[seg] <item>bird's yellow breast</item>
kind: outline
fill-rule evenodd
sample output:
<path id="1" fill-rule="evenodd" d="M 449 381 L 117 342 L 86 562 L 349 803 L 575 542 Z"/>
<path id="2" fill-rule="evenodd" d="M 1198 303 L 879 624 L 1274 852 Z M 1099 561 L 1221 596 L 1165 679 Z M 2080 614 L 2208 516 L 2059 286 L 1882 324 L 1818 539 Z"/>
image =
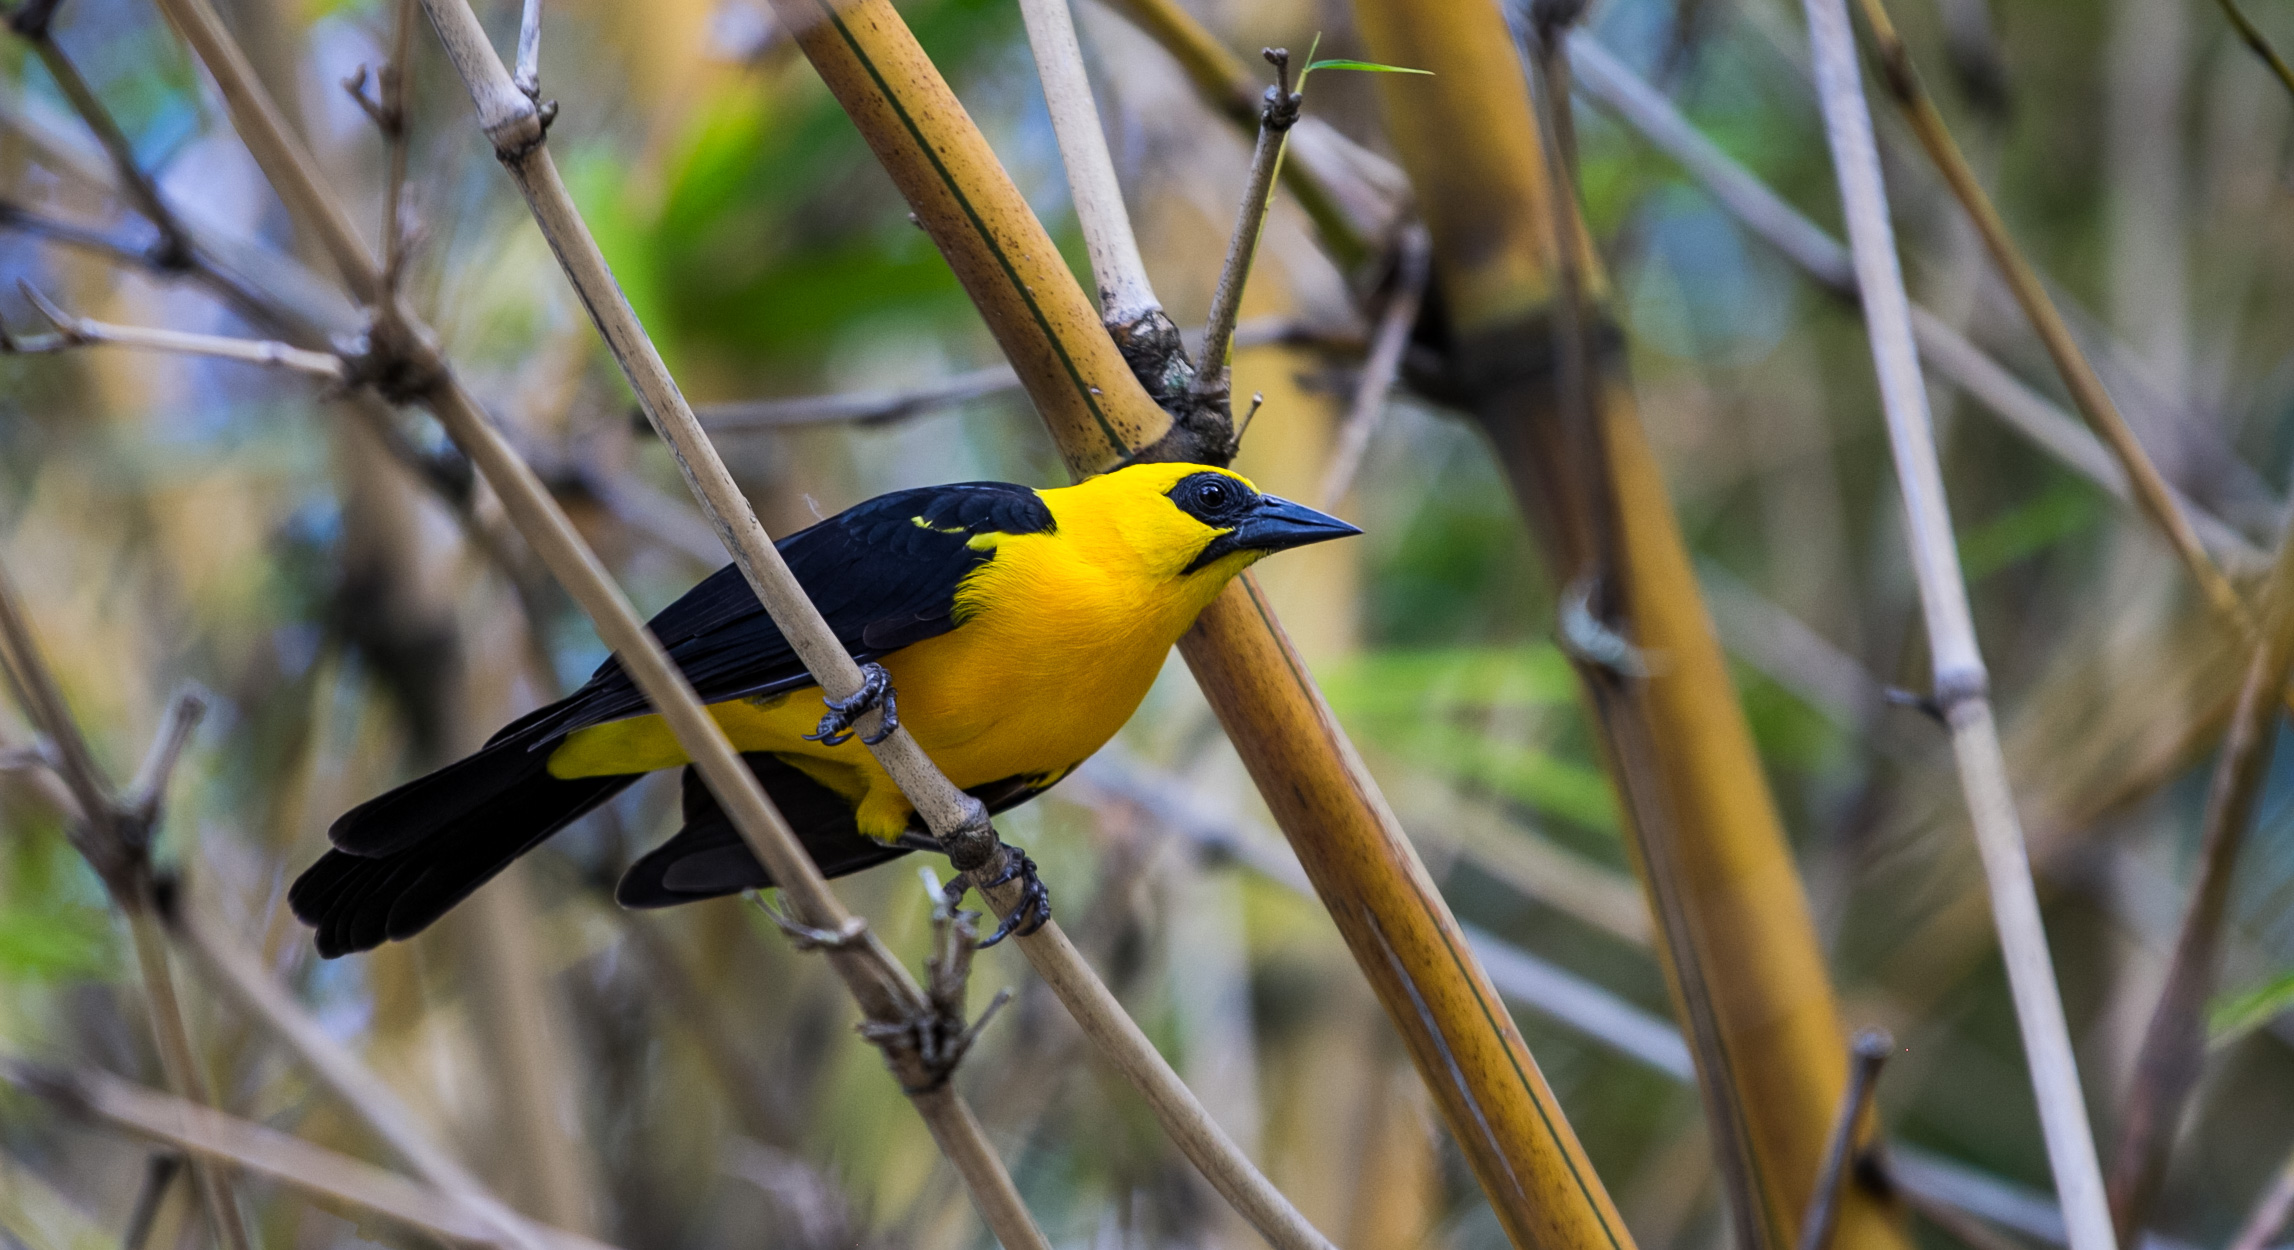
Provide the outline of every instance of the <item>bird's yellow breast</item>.
<path id="1" fill-rule="evenodd" d="M 1241 554 L 1185 576 L 1162 553 L 1168 542 L 1141 527 L 1166 523 L 1152 511 L 1141 517 L 1067 498 L 1083 486 L 1042 493 L 1059 524 L 1043 534 L 979 536 L 973 545 L 993 548 L 994 556 L 967 575 L 956 594 L 956 628 L 880 659 L 893 682 L 900 720 L 955 784 L 967 789 L 1018 775 L 1055 780 L 1109 741 L 1139 706 L 1180 634 L 1249 558 Z M 778 695 L 713 704 L 711 711 L 739 751 L 774 753 L 854 803 L 862 833 L 889 840 L 906 831 L 911 809 L 865 747 L 853 740 L 834 747 L 808 740 L 825 709 L 817 686 Z M 578 730 L 550 757 L 550 772 L 561 777 L 622 774 L 679 766 L 687 759 L 658 717 L 651 715 Z"/>

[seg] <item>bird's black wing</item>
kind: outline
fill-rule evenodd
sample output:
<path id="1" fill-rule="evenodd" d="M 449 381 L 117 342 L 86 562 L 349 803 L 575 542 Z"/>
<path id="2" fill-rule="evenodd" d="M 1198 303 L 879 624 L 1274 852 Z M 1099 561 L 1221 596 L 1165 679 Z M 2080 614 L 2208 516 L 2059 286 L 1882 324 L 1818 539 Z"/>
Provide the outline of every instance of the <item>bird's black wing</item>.
<path id="1" fill-rule="evenodd" d="M 838 638 L 855 658 L 866 661 L 955 628 L 955 592 L 965 576 L 994 554 L 968 545 L 977 535 L 1049 532 L 1054 524 L 1048 508 L 1033 490 L 1002 483 L 964 483 L 912 489 L 881 496 L 782 540 L 777 545 L 790 569 Z M 708 704 L 811 685 L 810 678 L 735 566 L 727 565 L 648 622 L 673 659 Z M 539 733 L 536 744 L 575 729 L 639 714 L 648 705 L 615 658 L 606 660 L 583 688 L 555 707 L 504 730 L 502 737 Z"/>

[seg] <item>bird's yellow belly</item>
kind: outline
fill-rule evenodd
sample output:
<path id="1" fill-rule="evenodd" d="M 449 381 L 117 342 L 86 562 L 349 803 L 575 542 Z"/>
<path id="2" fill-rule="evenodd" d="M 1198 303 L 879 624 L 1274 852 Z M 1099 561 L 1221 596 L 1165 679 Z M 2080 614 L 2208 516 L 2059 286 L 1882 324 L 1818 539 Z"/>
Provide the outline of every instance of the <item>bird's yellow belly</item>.
<path id="1" fill-rule="evenodd" d="M 1162 629 L 1075 643 L 1066 640 L 1091 634 L 1062 628 L 1060 622 L 1016 615 L 1007 620 L 984 618 L 893 653 L 881 661 L 892 679 L 900 720 L 958 788 L 971 788 L 1018 775 L 1056 779 L 1105 744 L 1137 709 L 1169 652 Z M 855 739 L 834 747 L 806 740 L 826 710 L 817 685 L 782 694 L 715 704 L 709 710 L 739 751 L 774 753 L 853 803 L 861 832 L 890 841 L 905 832 L 912 810 L 867 749 Z M 681 766 L 689 760 L 658 716 L 650 715 L 577 730 L 550 756 L 549 771 L 560 777 L 618 775 Z"/>

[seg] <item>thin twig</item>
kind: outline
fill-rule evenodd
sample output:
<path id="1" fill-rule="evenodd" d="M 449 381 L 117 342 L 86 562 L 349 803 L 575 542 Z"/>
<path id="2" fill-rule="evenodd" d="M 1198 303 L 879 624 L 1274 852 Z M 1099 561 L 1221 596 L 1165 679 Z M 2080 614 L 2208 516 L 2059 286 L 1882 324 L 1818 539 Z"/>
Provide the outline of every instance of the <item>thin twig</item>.
<path id="1" fill-rule="evenodd" d="M 695 413 L 705 428 L 716 434 L 833 423 L 873 424 L 896 420 L 993 396 L 1018 392 L 1022 386 L 1009 364 L 998 364 L 958 374 L 943 380 L 900 391 L 863 391 L 779 399 L 741 400 L 695 406 Z"/>
<path id="2" fill-rule="evenodd" d="M 1593 99 L 1675 160 L 1732 214 L 1820 284 L 1844 297 L 1857 298 L 1856 274 L 1847 249 L 1787 203 L 1699 131 L 1667 100 L 1585 32 L 1577 31 L 1568 40 L 1575 82 Z M 2119 461 L 2083 423 L 2035 392 L 1943 320 L 1917 304 L 1912 306 L 1912 327 L 1923 360 L 2048 455 L 2125 502 L 2135 503 L 2134 491 Z M 2177 494 L 2177 501 L 2218 557 L 2251 567 L 2269 558 L 2234 529 Z"/>
<path id="3" fill-rule="evenodd" d="M 2294 93 L 2294 66 L 2290 66 L 2264 34 L 2239 7 L 2235 0 L 2218 0 L 2219 5 L 2241 38 L 2253 52 L 2263 60 L 2290 93 Z"/>
<path id="4" fill-rule="evenodd" d="M 512 83 L 530 100 L 540 104 L 539 68 L 542 0 L 523 0 Z"/>
<path id="5" fill-rule="evenodd" d="M 1845 0 L 1805 0 L 1819 96 L 1839 183 L 1902 497 L 1934 669 L 1934 696 L 1946 714 L 1984 869 L 2055 1181 L 2073 1250 L 2111 1250 L 2115 1243 L 2090 1127 L 2006 767 L 1987 693 L 1988 679 L 1969 612 L 1886 202 L 1870 114 L 1865 103 Z"/>
<path id="6" fill-rule="evenodd" d="M 391 298 L 376 327 L 395 331 L 375 348 L 397 354 L 366 376 L 428 406 L 499 496 L 510 518 L 585 612 L 706 780 L 738 829 L 809 923 L 838 932 L 857 927 L 713 719 L 534 473 L 455 378 L 429 332 Z M 207 0 L 162 0 L 162 6 L 216 81 L 250 153 L 299 220 L 317 230 L 351 291 L 362 298 L 383 292 L 380 272 L 350 229 L 309 154 L 289 128 Z M 873 1023 L 885 1027 L 875 1038 L 905 1088 L 926 1092 L 943 1085 L 949 1073 L 928 1066 L 914 1040 L 935 1025 L 931 1006 L 883 944 L 863 930 L 829 957 Z M 485 71 L 477 82 L 480 123 L 502 152 L 533 157 L 547 172 L 560 214 L 579 220 L 540 143 L 548 117 L 516 88 L 466 5 L 425 4 L 459 69 Z M 1007 1247 L 1044 1245 L 1040 1233 L 1031 1227 L 997 1227 Z M 1017 1208 L 1016 1192 L 981 1199 L 984 1213 Z M 579 236 L 598 275 L 605 270 L 585 230 Z M 932 1125 L 936 1135 L 967 1131 L 964 1122 Z M 730 492 L 730 481 L 711 451 L 708 456 Z M 937 1106 L 919 1102 L 919 1112 L 933 1114 Z"/>
<path id="7" fill-rule="evenodd" d="M 1231 384 L 1229 358 L 1243 291 L 1264 226 L 1274 181 L 1279 171 L 1288 134 L 1298 120 L 1304 97 L 1294 90 L 1288 50 L 1269 47 L 1263 54 L 1276 71 L 1277 82 L 1267 89 L 1260 113 L 1260 125 L 1235 226 L 1210 307 L 1202 351 L 1191 390 L 1203 400 L 1218 402 L 1227 398 Z"/>
<path id="8" fill-rule="evenodd" d="M 612 275 L 543 144 L 544 121 L 531 102 L 518 93 L 465 0 L 422 0 L 477 108 L 480 125 L 519 188 L 657 431 L 675 449 L 681 470 L 752 588 L 827 697 L 846 699 L 861 690 L 864 675 L 805 595 L 725 468 Z M 1173 1140 L 1224 1197 L 1278 1247 L 1328 1245 L 1228 1139 L 1053 923 L 1020 938 L 1023 952 L 1113 1064 L 1133 1079 Z M 980 803 L 952 786 L 904 728 L 869 746 L 959 869 L 979 880 L 997 879 L 1011 850 L 1000 845 Z M 790 888 L 818 881 L 817 871 L 793 841 L 764 845 L 765 819 L 744 823 L 735 812 L 736 824 L 787 893 L 794 893 L 806 925 L 842 932 L 846 917 L 821 882 L 824 905 Z M 961 1103 L 951 1098 L 917 1103 L 929 1121 L 942 1103 L 951 1117 L 931 1127 L 944 1146 L 969 1121 Z M 994 1181 L 995 1191 L 974 1190 L 984 1214 L 994 1216 L 1010 1179 L 998 1167 L 992 1176 L 966 1171 L 966 1179 Z M 1020 882 L 985 892 L 1001 917 L 1009 918 L 1026 897 Z M 1041 1239 L 1033 1228 L 998 1226 L 999 1237 Z M 770 810 L 745 766 L 736 767 L 760 809 Z M 880 727 L 881 710 L 871 709 L 858 724 L 864 735 Z M 722 803 L 731 788 L 703 770 Z M 962 1169 L 973 1148 L 950 1153 Z"/>
<path id="9" fill-rule="evenodd" d="M 1386 402 L 1418 315 L 1431 269 L 1431 243 L 1423 226 L 1414 224 L 1403 231 L 1396 250 L 1396 273 L 1391 292 L 1380 314 L 1369 351 L 1318 494 L 1321 508 L 1334 511 L 1347 495 L 1386 410 Z"/>
<path id="10" fill-rule="evenodd" d="M 124 265 L 145 266 L 151 264 L 149 247 L 139 248 L 94 229 L 52 218 L 12 202 L 0 200 L 0 229 L 8 229 L 99 254 Z"/>
<path id="11" fill-rule="evenodd" d="M 0 327 L 0 355 L 53 353 L 75 348 L 104 345 L 214 358 L 288 370 L 338 382 L 346 375 L 342 360 L 334 354 L 304 350 L 284 343 L 148 328 L 122 326 L 73 315 L 55 305 L 27 282 L 18 283 L 25 298 L 56 328 L 54 333 L 31 338 L 15 338 Z"/>
<path id="12" fill-rule="evenodd" d="M 1881 0 L 1857 0 L 1873 34 L 1885 88 L 1978 231 L 2001 274 L 2038 335 L 2081 414 L 2118 459 L 2141 506 L 2165 536 L 2215 609 L 2247 636 L 2252 636 L 2256 625 L 2235 589 L 2207 554 L 2194 527 L 2077 344 L 2035 269 L 2025 258 L 1929 96 Z"/>
<path id="13" fill-rule="evenodd" d="M 1102 319 L 1111 325 L 1127 324 L 1160 312 L 1130 221 L 1086 72 L 1068 0 L 1020 0 L 1020 6 L 1068 180 L 1071 194 L 1099 292 Z"/>
<path id="14" fill-rule="evenodd" d="M 2282 692 L 2294 670 L 2294 532 L 2286 537 L 2262 597 L 2263 623 L 2212 775 L 2204 819 L 2198 872 L 2160 994 L 2139 1052 L 2112 1165 L 2110 1199 L 2121 1242 L 2131 1242 L 2141 1229 L 2163 1183 L 2185 1106 L 2201 1075 L 2206 1051 L 2206 1006 L 2217 976 L 2236 863 L 2252 826 L 2277 737 Z"/>
<path id="15" fill-rule="evenodd" d="M 372 1165 L 281 1132 L 179 1098 L 149 1090 L 97 1071 L 41 1068 L 0 1056 L 0 1080 L 50 1101 L 68 1112 L 100 1120 L 191 1154 L 209 1169 L 225 1164 L 269 1176 L 323 1200 L 378 1214 L 452 1244 L 475 1243 L 522 1250 L 455 1195 L 409 1181 Z M 552 1250 L 613 1250 L 609 1245 L 563 1230 L 546 1229 L 541 1244 Z"/>
<path id="16" fill-rule="evenodd" d="M 56 5 L 32 3 L 10 16 L 10 27 L 30 44 L 66 98 L 94 134 L 121 173 L 124 189 L 140 213 L 153 225 L 159 236 L 149 253 L 150 261 L 163 270 L 182 270 L 191 267 L 193 252 L 190 236 L 153 181 L 139 166 L 131 142 L 68 56 L 57 46 L 49 23 Z"/>
<path id="17" fill-rule="evenodd" d="M 2290 1153 L 2273 1180 L 2238 1232 L 2229 1243 L 2228 1250 L 2265 1250 L 2294 1214 L 2294 1153 Z"/>
<path id="18" fill-rule="evenodd" d="M 45 736 L 78 814 L 70 823 L 74 845 L 89 862 L 128 921 L 162 1070 L 170 1088 L 193 1103 L 208 1103 L 207 1086 L 172 979 L 165 945 L 154 918 L 155 883 L 149 859 L 150 840 L 160 814 L 156 807 L 123 803 L 101 770 L 38 645 L 12 579 L 0 567 L 0 663 L 33 725 Z M 247 1250 L 252 1243 L 235 1199 L 216 1167 L 195 1166 L 194 1181 L 218 1243 L 226 1250 Z M 179 700 L 150 756 L 138 794 L 158 794 L 182 747 L 175 739 L 197 721 L 196 705 Z"/>
<path id="19" fill-rule="evenodd" d="M 166 917 L 176 938 L 193 953 L 214 984 L 288 1048 L 416 1173 L 469 1210 L 501 1243 L 516 1250 L 538 1250 L 551 1235 L 502 1203 L 471 1172 L 430 1138 L 407 1107 L 386 1084 L 335 1039 L 251 955 L 231 940 L 193 898 L 180 897 Z"/>
<path id="20" fill-rule="evenodd" d="M 1844 1186 L 1851 1181 L 1855 1140 L 1875 1093 L 1880 1068 L 1895 1049 L 1893 1039 L 1883 1028 L 1861 1030 L 1851 1043 L 1848 1081 L 1832 1124 L 1813 1193 L 1800 1232 L 1797 1250 L 1825 1250 L 1831 1241 Z"/>
<path id="21" fill-rule="evenodd" d="M 175 1179 L 183 1170 L 186 1160 L 183 1154 L 171 1150 L 152 1153 L 146 1161 L 146 1174 L 121 1239 L 122 1250 L 144 1250 L 163 1203 Z"/>

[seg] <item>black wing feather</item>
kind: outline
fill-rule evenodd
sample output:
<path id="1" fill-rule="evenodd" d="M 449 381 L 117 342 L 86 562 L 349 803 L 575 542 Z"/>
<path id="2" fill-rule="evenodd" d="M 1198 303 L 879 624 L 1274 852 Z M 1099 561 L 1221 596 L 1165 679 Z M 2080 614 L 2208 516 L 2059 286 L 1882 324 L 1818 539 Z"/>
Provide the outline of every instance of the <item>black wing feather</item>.
<path id="1" fill-rule="evenodd" d="M 298 881 L 292 899 L 297 915 L 319 928 L 322 954 L 338 954 L 418 932 L 512 860 L 628 784 L 629 778 L 553 779 L 546 772 L 547 754 L 572 730 L 641 714 L 648 706 L 617 660 L 609 659 L 573 695 L 505 726 L 477 753 L 353 808 L 331 827 L 332 851 Z M 865 661 L 953 629 L 958 584 L 993 553 L 968 546 L 978 533 L 1047 533 L 1054 525 L 1049 510 L 1031 489 L 999 483 L 967 483 L 898 492 L 877 498 L 782 540 L 777 547 L 847 651 Z M 648 624 L 707 703 L 811 685 L 800 662 L 734 566 L 713 573 Z M 800 834 L 844 871 L 890 854 L 884 847 L 853 847 L 850 811 L 808 808 Z M 723 818 L 698 809 L 697 831 L 708 834 Z"/>

